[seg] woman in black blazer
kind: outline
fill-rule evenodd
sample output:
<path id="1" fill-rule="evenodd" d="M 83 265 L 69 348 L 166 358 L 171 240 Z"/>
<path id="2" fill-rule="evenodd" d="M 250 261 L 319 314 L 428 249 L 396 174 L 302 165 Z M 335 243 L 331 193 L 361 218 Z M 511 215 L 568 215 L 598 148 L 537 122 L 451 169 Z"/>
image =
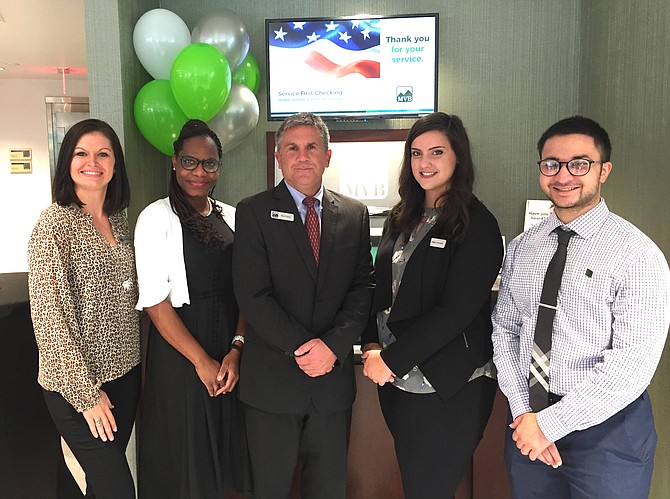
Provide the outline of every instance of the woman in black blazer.
<path id="1" fill-rule="evenodd" d="M 492 357 L 490 306 L 491 289 L 500 268 L 503 253 L 501 236 L 496 219 L 473 194 L 474 170 L 467 133 L 459 117 L 437 112 L 419 119 L 408 133 L 399 183 L 400 201 L 392 210 L 386 222 L 376 258 L 377 283 L 371 320 L 363 336 L 364 374 L 379 385 L 379 398 L 386 423 L 393 436 L 406 499 L 419 499 L 452 497 L 483 432 L 491 412 L 497 384 Z"/>

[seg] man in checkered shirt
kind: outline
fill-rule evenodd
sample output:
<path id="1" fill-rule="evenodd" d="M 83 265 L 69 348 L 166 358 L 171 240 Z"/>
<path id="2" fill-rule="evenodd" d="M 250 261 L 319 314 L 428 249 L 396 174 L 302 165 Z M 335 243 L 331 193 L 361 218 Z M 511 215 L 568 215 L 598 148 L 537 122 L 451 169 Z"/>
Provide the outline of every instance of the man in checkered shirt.
<path id="1" fill-rule="evenodd" d="M 609 211 L 600 191 L 612 171 L 611 146 L 607 132 L 592 119 L 576 116 L 554 123 L 538 141 L 540 185 L 555 207 L 549 217 L 512 240 L 508 248 L 498 300 L 493 316 L 494 357 L 500 386 L 509 401 L 511 417 L 505 445 L 505 457 L 514 498 L 647 499 L 649 492 L 656 441 L 656 433 L 647 389 L 661 356 L 670 323 L 670 272 L 662 251 L 635 226 Z M 548 407 L 534 412 L 529 401 L 529 376 L 540 295 L 547 266 L 557 247 L 556 227 L 572 230 L 551 333 Z"/>

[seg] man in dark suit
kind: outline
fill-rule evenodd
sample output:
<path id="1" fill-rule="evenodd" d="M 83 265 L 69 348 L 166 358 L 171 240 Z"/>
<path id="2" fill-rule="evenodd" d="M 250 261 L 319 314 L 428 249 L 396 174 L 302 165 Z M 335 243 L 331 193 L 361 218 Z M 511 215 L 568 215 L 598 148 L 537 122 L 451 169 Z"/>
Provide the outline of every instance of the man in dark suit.
<path id="1" fill-rule="evenodd" d="M 321 119 L 308 112 L 286 118 L 276 133 L 276 157 L 284 179 L 277 187 L 241 201 L 237 207 L 234 252 L 234 284 L 241 312 L 247 317 L 246 343 L 241 366 L 239 396 L 244 404 L 255 494 L 255 498 L 287 498 L 296 462 L 302 461 L 302 498 L 344 499 L 346 495 L 346 460 L 351 409 L 355 394 L 352 346 L 368 321 L 373 290 L 373 271 L 370 251 L 369 222 L 366 207 L 359 202 L 328 190 L 322 186 L 322 176 L 330 160 L 328 129 Z"/>

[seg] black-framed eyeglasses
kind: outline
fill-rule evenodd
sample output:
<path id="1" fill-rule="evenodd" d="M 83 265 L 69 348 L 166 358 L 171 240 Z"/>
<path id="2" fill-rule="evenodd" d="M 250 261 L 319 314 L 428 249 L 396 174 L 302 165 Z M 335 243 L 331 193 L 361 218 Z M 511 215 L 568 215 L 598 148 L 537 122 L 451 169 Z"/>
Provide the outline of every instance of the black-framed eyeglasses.
<path id="1" fill-rule="evenodd" d="M 537 162 L 541 174 L 545 176 L 554 176 L 558 174 L 562 166 L 565 165 L 569 173 L 574 176 L 583 176 L 589 173 L 592 164 L 597 163 L 602 163 L 604 162 L 599 160 L 577 159 L 573 159 L 566 162 L 562 162 L 551 159 L 546 160 L 541 160 Z"/>
<path id="2" fill-rule="evenodd" d="M 177 156 L 180 162 L 182 167 L 187 170 L 191 171 L 196 169 L 198 165 L 202 164 L 204 171 L 208 173 L 212 173 L 216 172 L 220 168 L 221 164 L 220 160 L 211 159 L 201 160 L 188 156 Z"/>

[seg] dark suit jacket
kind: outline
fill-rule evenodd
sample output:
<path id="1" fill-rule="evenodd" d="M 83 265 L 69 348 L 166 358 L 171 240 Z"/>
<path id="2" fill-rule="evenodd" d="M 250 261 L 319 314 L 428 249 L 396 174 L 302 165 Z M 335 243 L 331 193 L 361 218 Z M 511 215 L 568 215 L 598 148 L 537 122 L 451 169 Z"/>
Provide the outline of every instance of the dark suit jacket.
<path id="1" fill-rule="evenodd" d="M 397 340 L 382 352 L 382 357 L 394 374 L 402 377 L 417 364 L 441 397 L 446 400 L 465 384 L 476 368 L 486 363 L 492 356 L 490 302 L 491 288 L 500 269 L 503 253 L 501 236 L 496 219 L 479 200 L 473 197 L 470 207 L 470 225 L 465 237 L 458 242 L 448 240 L 444 249 L 431 245 L 431 238 L 448 239 L 432 230 L 420 242 L 407 263 L 399 290 L 387 323 Z M 363 336 L 363 343 L 379 342 L 376 324 L 376 313 L 391 306 L 392 301 L 391 282 L 391 259 L 395 242 L 399 234 L 386 226 L 381 240 L 376 257 L 376 286 L 371 320 Z"/>
<path id="2" fill-rule="evenodd" d="M 276 187 L 241 201 L 237 207 L 233 265 L 235 291 L 241 311 L 247 318 L 246 341 L 241 363 L 239 397 L 244 402 L 267 412 L 303 414 L 312 403 L 318 411 L 331 412 L 349 409 L 355 396 L 352 345 L 361 334 L 368 320 L 373 293 L 373 270 L 370 249 L 369 222 L 367 210 L 362 203 L 324 189 L 321 229 L 320 262 L 317 268 L 305 228 L 289 191 L 283 181 Z M 336 368 L 326 375 L 310 379 L 296 364 L 293 353 L 300 345 L 315 337 L 321 338 L 337 357 Z M 293 215 L 292 221 L 276 218 L 276 212 Z"/>

